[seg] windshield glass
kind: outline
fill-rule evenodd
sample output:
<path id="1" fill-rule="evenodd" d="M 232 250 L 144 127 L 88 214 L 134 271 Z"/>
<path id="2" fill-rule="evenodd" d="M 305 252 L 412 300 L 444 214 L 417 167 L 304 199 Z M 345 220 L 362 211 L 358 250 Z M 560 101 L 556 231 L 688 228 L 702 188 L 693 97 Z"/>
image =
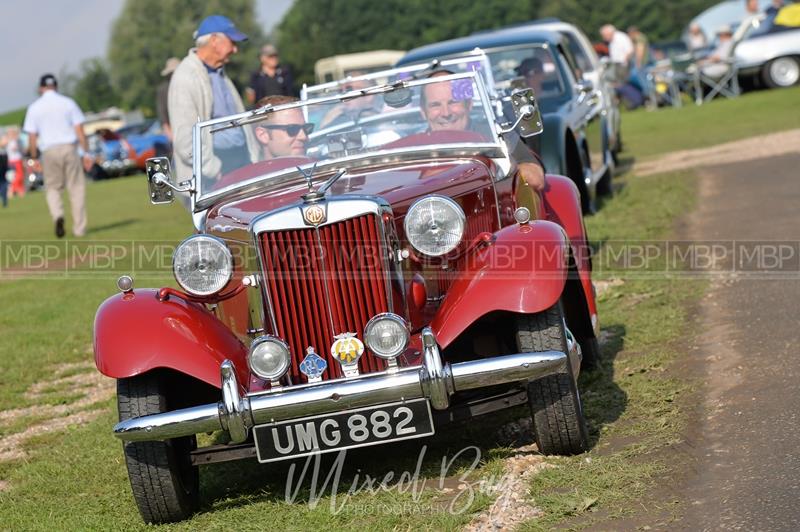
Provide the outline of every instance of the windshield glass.
<path id="1" fill-rule="evenodd" d="M 490 97 L 494 97 L 494 82 L 491 71 L 491 65 L 487 56 L 481 51 L 476 49 L 475 51 L 439 61 L 405 66 L 394 69 L 389 69 L 369 71 L 362 70 L 349 72 L 347 78 L 340 80 L 308 87 L 304 85 L 301 95 L 301 99 L 310 99 L 325 95 L 342 94 L 349 91 L 370 86 L 388 84 L 401 80 L 424 79 L 434 72 L 443 70 L 454 73 L 478 72 L 481 76 L 484 86 L 488 88 Z"/>
<path id="2" fill-rule="evenodd" d="M 480 72 L 489 89 L 490 96 L 494 99 L 507 95 L 513 90 L 523 88 L 532 88 L 543 112 L 554 111 L 566 96 L 565 83 L 551 49 L 546 44 L 526 44 L 487 50 L 476 49 L 468 55 L 460 54 L 445 57 L 441 61 L 442 68 L 467 68 L 471 65 Z M 399 69 L 418 69 L 426 65 L 408 65 Z M 508 120 L 512 118 L 506 112 L 504 117 Z M 319 87 L 329 86 L 334 84 L 327 84 Z"/>
<path id="3" fill-rule="evenodd" d="M 565 85 L 553 55 L 549 47 L 542 45 L 525 45 L 513 47 L 488 50 L 487 54 L 492 66 L 493 76 L 498 87 L 504 87 L 515 82 L 533 89 L 537 99 L 543 107 L 547 105 L 547 101 L 561 99 L 565 93 Z"/>
<path id="4" fill-rule="evenodd" d="M 488 96 L 476 73 L 438 74 L 434 77 L 388 85 L 373 85 L 338 95 L 258 109 L 251 112 L 199 124 L 195 129 L 195 152 L 202 155 L 194 159 L 197 195 L 201 209 L 205 200 L 262 180 L 300 173 L 299 167 L 333 168 L 344 162 L 353 165 L 389 160 L 390 155 L 430 156 L 433 151 L 443 154 L 498 156 L 499 144 Z"/>

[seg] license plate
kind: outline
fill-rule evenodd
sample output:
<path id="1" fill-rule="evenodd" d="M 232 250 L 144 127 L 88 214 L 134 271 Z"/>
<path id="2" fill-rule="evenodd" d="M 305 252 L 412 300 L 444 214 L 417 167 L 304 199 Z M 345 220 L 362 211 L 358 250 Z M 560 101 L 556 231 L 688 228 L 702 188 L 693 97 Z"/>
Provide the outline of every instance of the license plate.
<path id="1" fill-rule="evenodd" d="M 428 436 L 435 433 L 429 402 L 425 399 L 355 409 L 343 412 L 254 426 L 254 435 L 258 461 L 263 463 L 301 457 L 317 453 L 323 453 Z"/>

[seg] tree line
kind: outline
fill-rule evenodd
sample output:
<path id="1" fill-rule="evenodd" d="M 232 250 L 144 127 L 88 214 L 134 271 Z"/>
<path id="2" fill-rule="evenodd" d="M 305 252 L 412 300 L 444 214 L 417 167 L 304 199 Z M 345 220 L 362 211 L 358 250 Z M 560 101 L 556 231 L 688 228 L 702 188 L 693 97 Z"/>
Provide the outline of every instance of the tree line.
<path id="1" fill-rule="evenodd" d="M 467 35 L 475 31 L 495 28 L 545 17 L 556 17 L 579 26 L 593 41 L 599 41 L 598 28 L 609 22 L 622 29 L 635 24 L 653 41 L 678 39 L 689 20 L 718 0 L 563 0 L 546 2 L 542 0 L 483 0 L 476 2 L 455 0 L 296 0 L 272 35 L 268 37 L 257 22 L 254 0 L 127 0 L 120 15 L 114 23 L 106 59 L 95 58 L 83 62 L 77 73 L 68 76 L 67 89 L 85 109 L 97 111 L 113 104 L 127 109 L 140 108 L 149 114 L 155 110 L 155 92 L 165 60 L 171 56 L 183 57 L 193 44 L 192 33 L 205 16 L 216 13 L 228 16 L 250 37 L 227 67 L 228 74 L 242 90 L 249 79 L 248 73 L 258 67 L 258 49 L 268 38 L 277 44 L 283 61 L 293 65 L 299 82 L 313 82 L 314 63 L 322 57 L 385 48 L 406 50 L 429 43 Z"/>

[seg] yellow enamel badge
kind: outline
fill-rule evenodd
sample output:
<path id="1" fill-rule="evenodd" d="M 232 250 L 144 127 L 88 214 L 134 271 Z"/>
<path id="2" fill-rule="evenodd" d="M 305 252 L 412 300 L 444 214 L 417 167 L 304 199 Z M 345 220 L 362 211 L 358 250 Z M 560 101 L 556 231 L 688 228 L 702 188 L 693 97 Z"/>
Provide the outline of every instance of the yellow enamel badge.
<path id="1" fill-rule="evenodd" d="M 354 333 L 346 333 L 335 336 L 336 339 L 331 348 L 331 355 L 343 365 L 352 365 L 356 364 L 359 358 L 364 353 L 364 345 L 359 339 L 355 337 Z"/>

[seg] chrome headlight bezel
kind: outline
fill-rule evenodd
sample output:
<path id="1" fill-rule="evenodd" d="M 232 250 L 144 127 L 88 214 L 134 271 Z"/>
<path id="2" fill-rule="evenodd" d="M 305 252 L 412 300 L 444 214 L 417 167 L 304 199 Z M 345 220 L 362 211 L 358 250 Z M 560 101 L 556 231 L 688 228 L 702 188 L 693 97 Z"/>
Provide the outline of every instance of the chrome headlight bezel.
<path id="1" fill-rule="evenodd" d="M 366 325 L 363 333 L 364 343 L 374 355 L 385 360 L 391 360 L 396 358 L 404 352 L 410 343 L 410 329 L 408 323 L 401 316 L 391 313 L 381 313 L 371 318 Z M 402 345 L 393 352 L 389 353 L 385 351 L 376 350 L 374 343 L 371 339 L 371 335 L 375 326 L 383 321 L 394 323 L 398 326 L 398 331 L 404 334 Z"/>
<path id="2" fill-rule="evenodd" d="M 183 290 L 193 295 L 200 296 L 209 296 L 218 293 L 229 283 L 233 276 L 234 266 L 232 253 L 225 242 L 221 239 L 214 236 L 203 234 L 199 234 L 190 236 L 181 242 L 174 250 L 172 263 L 173 273 L 176 280 Z M 217 282 L 210 288 L 206 289 L 201 289 L 196 286 L 192 286 L 188 281 L 188 276 L 179 273 L 181 266 L 178 261 L 183 259 L 180 254 L 188 246 L 196 244 L 199 241 L 210 243 L 214 248 L 214 253 L 219 253 L 224 263 L 221 276 Z"/>
<path id="3" fill-rule="evenodd" d="M 414 249 L 427 256 L 438 257 L 445 255 L 457 248 L 463 239 L 466 226 L 466 216 L 460 205 L 451 198 L 440 195 L 429 195 L 415 201 L 409 208 L 404 219 L 404 229 L 406 238 Z M 426 210 L 430 212 L 433 218 L 433 206 L 434 202 L 439 209 L 444 208 L 452 217 L 448 222 L 456 222 L 456 231 L 447 231 L 457 236 L 451 238 L 449 242 L 435 246 L 422 242 L 418 235 L 411 230 L 411 225 L 419 221 L 421 216 L 426 215 Z"/>
<path id="4" fill-rule="evenodd" d="M 276 381 L 285 375 L 291 366 L 291 355 L 289 346 L 283 339 L 270 335 L 266 335 L 257 338 L 252 342 L 247 356 L 248 366 L 253 374 L 265 380 L 272 381 Z M 271 372 L 262 371 L 253 364 L 253 360 L 258 348 L 265 344 L 271 344 L 279 347 L 283 352 L 283 359 L 281 365 Z"/>

